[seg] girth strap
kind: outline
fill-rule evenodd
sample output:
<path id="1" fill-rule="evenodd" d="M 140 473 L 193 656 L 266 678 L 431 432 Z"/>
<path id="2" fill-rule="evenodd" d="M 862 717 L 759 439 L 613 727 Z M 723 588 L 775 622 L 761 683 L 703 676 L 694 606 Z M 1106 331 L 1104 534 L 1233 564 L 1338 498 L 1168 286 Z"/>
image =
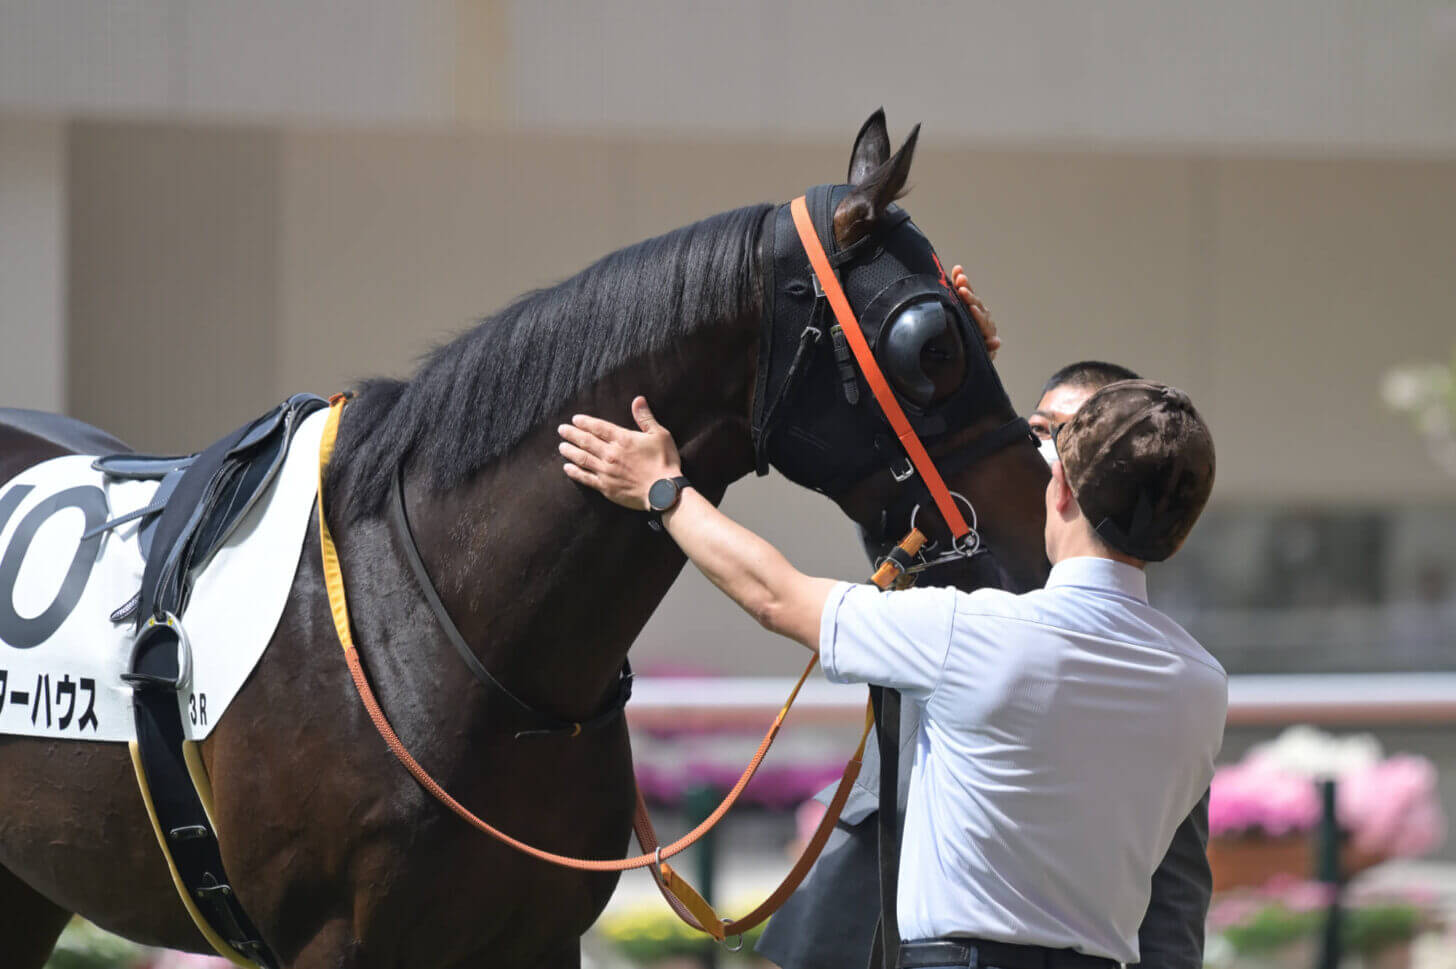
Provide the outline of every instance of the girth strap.
<path id="1" fill-rule="evenodd" d="M 190 647 L 180 626 L 169 615 L 164 623 L 149 619 L 137 641 L 129 672 L 122 677 L 132 687 L 137 739 L 130 743 L 130 753 L 144 804 L 181 901 L 203 937 L 218 953 L 243 969 L 275 969 L 280 963 L 263 940 L 229 884 L 212 818 L 210 785 L 194 743 L 186 739 L 182 719 L 180 690 L 190 689 Z"/>

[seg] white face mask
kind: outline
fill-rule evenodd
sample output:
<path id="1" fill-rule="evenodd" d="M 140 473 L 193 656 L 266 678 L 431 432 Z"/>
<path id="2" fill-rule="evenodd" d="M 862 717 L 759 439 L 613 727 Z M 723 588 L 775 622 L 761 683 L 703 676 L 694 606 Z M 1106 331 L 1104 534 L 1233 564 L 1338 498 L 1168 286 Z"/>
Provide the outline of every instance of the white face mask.
<path id="1" fill-rule="evenodd" d="M 1050 437 L 1041 441 L 1039 445 L 1039 451 L 1049 466 L 1059 460 L 1054 441 Z"/>

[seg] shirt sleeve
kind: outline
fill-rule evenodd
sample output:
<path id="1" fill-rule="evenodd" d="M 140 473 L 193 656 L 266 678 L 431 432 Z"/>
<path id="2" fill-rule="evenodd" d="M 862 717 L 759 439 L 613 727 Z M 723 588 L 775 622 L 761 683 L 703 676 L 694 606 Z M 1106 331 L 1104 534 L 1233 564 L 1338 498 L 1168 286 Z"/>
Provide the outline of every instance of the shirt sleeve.
<path id="1" fill-rule="evenodd" d="M 828 680 L 839 683 L 868 683 L 895 688 L 912 697 L 925 700 L 939 683 L 951 640 L 956 600 L 956 590 L 947 588 L 914 589 L 882 593 L 872 586 L 838 583 L 827 598 L 821 618 L 820 657 Z"/>

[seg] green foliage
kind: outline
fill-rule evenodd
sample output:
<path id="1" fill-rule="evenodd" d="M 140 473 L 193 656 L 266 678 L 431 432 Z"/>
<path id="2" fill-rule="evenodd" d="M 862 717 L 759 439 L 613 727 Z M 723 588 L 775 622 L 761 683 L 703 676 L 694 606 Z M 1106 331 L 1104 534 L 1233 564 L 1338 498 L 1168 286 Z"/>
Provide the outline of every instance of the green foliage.
<path id="1" fill-rule="evenodd" d="M 1411 904 L 1387 903 L 1359 908 L 1351 912 L 1345 922 L 1342 938 L 1346 951 L 1367 955 L 1378 952 L 1395 944 L 1412 940 L 1425 926 L 1426 919 L 1421 910 Z"/>
<path id="2" fill-rule="evenodd" d="M 606 940 L 627 959 L 639 964 L 646 964 L 665 959 L 684 956 L 700 956 L 718 945 L 710 937 L 687 926 L 668 910 L 653 906 L 652 908 L 603 918 L 596 928 Z M 761 925 L 744 934 L 742 952 L 749 954 L 762 931 Z"/>
<path id="3" fill-rule="evenodd" d="M 147 957 L 146 950 L 128 941 L 106 932 L 79 918 L 73 920 L 62 934 L 45 969 L 134 969 L 144 964 Z"/>
<path id="4" fill-rule="evenodd" d="M 1323 909 L 1296 910 L 1275 901 L 1238 924 L 1223 929 L 1222 935 L 1239 955 L 1251 956 L 1269 953 L 1304 939 L 1318 936 L 1327 915 Z M 1343 951 L 1348 953 L 1369 955 L 1414 938 L 1424 926 L 1425 916 L 1421 909 L 1410 903 L 1385 902 L 1352 908 L 1343 913 L 1341 937 Z"/>
<path id="5" fill-rule="evenodd" d="M 1317 910 L 1295 911 L 1281 903 L 1275 902 L 1259 910 L 1243 922 L 1227 927 L 1222 934 L 1239 955 L 1252 955 L 1271 952 L 1308 936 L 1317 931 L 1323 919 L 1323 913 Z"/>

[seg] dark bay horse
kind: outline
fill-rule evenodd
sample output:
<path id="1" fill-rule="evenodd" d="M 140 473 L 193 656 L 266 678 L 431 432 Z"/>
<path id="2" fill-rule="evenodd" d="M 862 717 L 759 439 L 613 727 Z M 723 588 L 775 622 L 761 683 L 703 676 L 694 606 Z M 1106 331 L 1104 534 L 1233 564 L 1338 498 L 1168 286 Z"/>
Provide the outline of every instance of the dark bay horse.
<path id="1" fill-rule="evenodd" d="M 381 704 L 414 756 L 458 799 L 501 828 L 544 849 L 581 857 L 618 857 L 627 846 L 634 795 L 629 739 L 623 719 L 576 737 L 513 738 L 508 711 L 465 670 L 422 598 L 381 513 L 400 467 L 416 539 L 443 601 L 482 664 L 519 696 L 563 718 L 585 718 L 611 692 L 628 648 L 685 563 L 673 543 L 633 514 L 575 486 L 560 473 L 554 426 L 578 411 L 624 420 L 633 394 L 645 394 L 679 441 L 688 475 L 712 499 L 756 467 L 751 418 L 767 305 L 773 205 L 725 213 L 615 253 L 557 286 L 530 294 L 429 356 L 410 381 L 367 380 L 346 410 L 324 497 L 343 562 L 357 643 Z M 388 754 L 361 707 L 336 641 L 322 584 L 316 523 L 304 545 L 290 600 L 262 661 L 203 747 L 225 862 L 240 898 L 274 952 L 292 969 L 448 969 L 483 966 L 564 969 L 580 964 L 579 937 L 605 907 L 617 876 L 574 872 L 533 861 L 469 829 L 424 792 Z M 11 969 L 38 969 L 71 912 L 142 943 L 204 952 L 205 944 L 179 903 L 140 800 L 125 745 L 0 736 L 0 960 Z M 1003 448 L 946 477 L 975 506 L 987 554 L 964 561 L 938 580 L 1028 588 L 1043 581 L 1042 501 L 1047 469 L 1030 442 Z M 835 212 L 834 239 L 842 248 L 871 235 L 905 185 L 915 136 L 893 157 L 879 112 L 855 140 L 849 191 Z M 888 463 L 831 496 L 879 548 L 905 530 L 908 516 Z M 93 448 L 97 431 L 61 421 L 53 434 L 0 418 L 0 482 L 41 460 Z M 938 396 L 989 366 L 975 337 L 925 342 L 921 362 Z M 929 445 L 942 454 L 1001 425 L 1014 416 L 997 382 L 999 403 Z M 940 528 L 932 511 L 921 515 L 922 527 Z"/>

